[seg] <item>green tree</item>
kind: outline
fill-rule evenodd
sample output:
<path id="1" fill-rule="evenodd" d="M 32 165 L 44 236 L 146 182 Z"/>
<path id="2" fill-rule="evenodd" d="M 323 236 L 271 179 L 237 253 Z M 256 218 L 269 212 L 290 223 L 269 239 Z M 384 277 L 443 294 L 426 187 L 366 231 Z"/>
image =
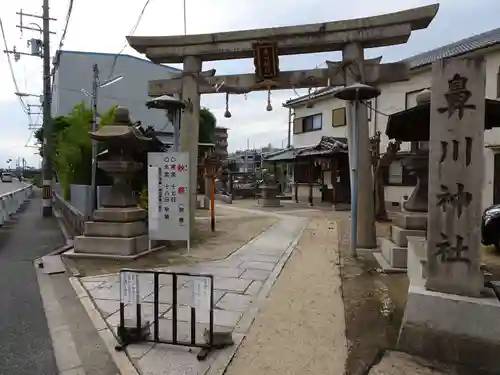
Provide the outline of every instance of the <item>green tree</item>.
<path id="1" fill-rule="evenodd" d="M 200 113 L 199 114 L 200 118 L 199 131 L 199 143 L 214 143 L 214 138 L 215 128 L 217 124 L 217 120 L 215 116 L 208 108 L 205 107 L 200 109 Z"/>
<path id="2" fill-rule="evenodd" d="M 54 119 L 53 128 L 54 146 L 51 154 L 54 169 L 63 189 L 63 193 L 66 198 L 69 196 L 69 186 L 72 184 L 90 184 L 91 180 L 92 150 L 92 144 L 89 132 L 91 130 L 92 116 L 92 111 L 82 103 L 76 105 L 68 115 L 58 117 Z M 100 114 L 99 128 L 100 127 L 114 122 L 114 112 L 116 105 L 106 111 Z M 38 130 L 35 135 L 40 145 L 43 139 L 43 130 Z M 97 170 L 97 177 L 98 181 L 106 178 L 100 170 Z M 98 148 L 102 149 L 101 144 Z"/>

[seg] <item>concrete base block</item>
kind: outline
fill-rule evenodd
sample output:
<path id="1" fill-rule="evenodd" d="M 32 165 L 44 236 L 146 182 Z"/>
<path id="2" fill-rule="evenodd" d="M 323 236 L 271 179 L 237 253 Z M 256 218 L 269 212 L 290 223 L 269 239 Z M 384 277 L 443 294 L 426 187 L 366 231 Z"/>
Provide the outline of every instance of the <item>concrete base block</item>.
<path id="1" fill-rule="evenodd" d="M 258 199 L 257 205 L 261 207 L 283 207 L 279 199 L 264 199 L 260 198 L 262 199 Z"/>
<path id="2" fill-rule="evenodd" d="M 404 273 L 408 272 L 406 268 L 396 267 L 391 266 L 384 257 L 381 253 L 374 253 L 373 255 L 376 260 L 379 264 L 379 265 L 383 272 L 388 274 L 391 273 Z"/>
<path id="3" fill-rule="evenodd" d="M 134 260 L 157 251 L 160 250 L 165 250 L 165 246 L 156 244 L 156 246 L 152 241 L 152 248 L 135 254 L 129 255 L 104 254 L 100 253 L 89 253 L 75 252 L 74 249 L 70 249 L 62 254 L 61 255 L 68 258 L 79 259 L 103 259 L 116 260 L 121 261 Z"/>
<path id="4" fill-rule="evenodd" d="M 399 212 L 394 215 L 395 217 L 395 224 L 402 228 L 413 230 L 427 230 L 427 213 L 402 212 Z"/>
<path id="5" fill-rule="evenodd" d="M 210 205 L 210 198 L 206 196 L 198 196 L 197 199 L 197 204 L 196 208 L 199 209 L 209 209 Z"/>
<path id="6" fill-rule="evenodd" d="M 398 340 L 398 349 L 429 359 L 462 364 L 485 370 L 497 371 L 500 367 L 500 302 L 495 298 L 475 298 L 428 291 L 423 286 L 410 286 L 403 321 Z"/>
<path id="7" fill-rule="evenodd" d="M 103 254 L 126 255 L 130 255 L 145 251 L 149 248 L 149 242 L 147 234 L 135 237 L 128 238 L 110 237 L 99 237 L 77 236 L 74 240 L 74 251 L 78 253 L 96 253 Z"/>
<path id="8" fill-rule="evenodd" d="M 101 222 L 89 221 L 84 223 L 85 227 L 84 232 L 86 236 L 93 237 L 121 237 L 126 238 L 139 236 L 147 233 L 147 226 L 146 222 L 142 221 L 130 222 L 126 223 L 114 222 Z"/>
<path id="9" fill-rule="evenodd" d="M 391 237 L 393 242 L 397 245 L 403 247 L 407 247 L 408 243 L 407 237 L 409 236 L 424 237 L 426 236 L 426 231 L 424 230 L 417 230 L 407 229 L 397 226 L 392 226 L 391 229 Z"/>
<path id="10" fill-rule="evenodd" d="M 427 275 L 426 269 L 427 265 L 427 241 L 425 237 L 420 237 L 408 236 L 407 261 L 408 277 L 411 285 L 424 286 Z"/>
<path id="11" fill-rule="evenodd" d="M 122 222 L 120 223 L 145 220 L 147 218 L 148 214 L 147 210 L 145 210 L 139 207 L 117 208 L 105 208 L 101 207 L 94 212 L 94 221 L 103 222 Z"/>
<path id="12" fill-rule="evenodd" d="M 381 252 L 383 256 L 390 265 L 391 267 L 398 268 L 407 268 L 407 251 L 406 247 L 399 246 L 394 243 L 389 239 L 385 238 L 380 239 Z"/>

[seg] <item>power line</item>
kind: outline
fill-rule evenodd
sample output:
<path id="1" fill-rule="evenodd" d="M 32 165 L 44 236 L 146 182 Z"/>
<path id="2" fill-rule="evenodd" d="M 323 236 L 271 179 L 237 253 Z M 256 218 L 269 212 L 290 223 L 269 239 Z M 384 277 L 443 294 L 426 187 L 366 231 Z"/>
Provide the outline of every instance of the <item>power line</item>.
<path id="1" fill-rule="evenodd" d="M 67 32 L 72 13 L 74 2 L 74 0 L 69 0 L 68 9 L 67 11 L 65 23 L 61 37 L 58 47 L 58 49 L 55 61 L 54 66 L 51 73 L 52 81 L 52 94 L 54 90 L 54 88 L 53 79 L 59 66 L 60 61 L 59 56 L 59 51 L 62 49 Z"/>
<path id="2" fill-rule="evenodd" d="M 130 31 L 129 31 L 128 35 L 131 36 L 134 34 L 138 27 L 147 8 L 151 1 L 152 0 L 146 0 L 146 1 L 138 17 L 136 22 Z M 116 64 L 118 58 L 122 53 L 128 45 L 128 44 L 127 40 L 120 50 L 114 57 L 110 72 L 107 79 L 110 79 L 113 75 Z"/>
<path id="3" fill-rule="evenodd" d="M 14 84 L 16 92 L 20 92 L 18 84 L 15 75 L 12 62 L 10 57 L 10 53 L 6 53 L 7 56 L 9 68 L 11 74 L 12 80 Z M 1 31 L 5 49 L 7 51 L 9 51 L 7 40 L 5 32 L 1 18 L 0 19 L 0 31 Z M 18 96 L 21 106 L 23 110 L 27 115 L 28 113 L 28 109 L 27 105 L 23 101 L 22 97 Z"/>

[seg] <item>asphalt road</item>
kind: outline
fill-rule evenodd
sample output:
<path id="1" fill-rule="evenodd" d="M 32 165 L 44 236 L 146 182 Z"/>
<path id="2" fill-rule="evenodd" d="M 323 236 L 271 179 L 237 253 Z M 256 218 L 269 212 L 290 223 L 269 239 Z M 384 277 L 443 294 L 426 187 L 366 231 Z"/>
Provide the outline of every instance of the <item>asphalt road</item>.
<path id="1" fill-rule="evenodd" d="M 33 198 L 12 222 L 0 228 L 0 331 L 1 335 L 0 350 L 0 375 L 58 375 L 49 331 L 47 325 L 33 262 L 37 258 L 42 256 L 63 245 L 65 241 L 61 233 L 55 218 L 42 218 L 41 211 L 41 200 L 37 191 L 38 197 Z M 22 186 L 18 181 L 11 183 L 0 183 L 0 194 L 12 191 Z"/>
<path id="2" fill-rule="evenodd" d="M 0 195 L 8 193 L 19 189 L 25 186 L 26 186 L 26 184 L 18 181 L 19 180 L 14 180 L 14 181 L 10 183 L 6 182 L 1 182 L 0 180 Z"/>

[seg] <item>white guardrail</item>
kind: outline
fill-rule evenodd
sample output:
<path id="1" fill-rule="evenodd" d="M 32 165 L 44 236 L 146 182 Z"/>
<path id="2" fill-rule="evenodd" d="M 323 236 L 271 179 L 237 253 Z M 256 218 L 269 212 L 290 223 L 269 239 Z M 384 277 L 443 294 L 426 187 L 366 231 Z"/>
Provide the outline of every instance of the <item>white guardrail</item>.
<path id="1" fill-rule="evenodd" d="M 19 211 L 23 203 L 29 199 L 33 193 L 33 185 L 28 185 L 14 191 L 8 193 L 0 194 L 0 226 L 9 220 L 12 215 Z"/>

